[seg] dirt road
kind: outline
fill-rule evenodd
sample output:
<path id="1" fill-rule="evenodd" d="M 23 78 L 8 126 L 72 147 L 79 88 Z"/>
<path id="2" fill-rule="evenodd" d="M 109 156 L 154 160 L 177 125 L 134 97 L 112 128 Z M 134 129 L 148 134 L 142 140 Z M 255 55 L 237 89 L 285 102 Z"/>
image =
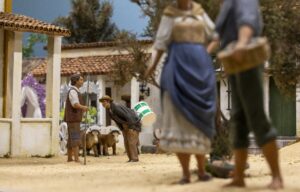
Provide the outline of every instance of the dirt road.
<path id="1" fill-rule="evenodd" d="M 22 158 L 0 159 L 0 192 L 7 192 L 72 192 L 120 192 L 151 192 L 197 192 L 220 192 L 220 190 L 227 192 L 238 191 L 242 189 L 223 189 L 220 187 L 230 180 L 218 179 L 214 178 L 211 182 L 196 182 L 196 176 L 193 176 L 191 184 L 183 186 L 171 184 L 180 178 L 181 171 L 175 155 L 163 155 L 144 154 L 140 156 L 140 162 L 136 163 L 126 163 L 127 158 L 123 153 L 116 156 L 102 157 L 97 158 L 93 157 L 88 157 L 86 166 L 75 163 L 66 163 L 66 157 L 56 157 L 47 159 L 43 158 Z M 284 177 L 286 188 L 281 191 L 290 192 L 300 192 L 300 143 L 280 150 L 281 158 L 281 164 L 284 171 Z M 247 189 L 242 191 L 266 191 L 265 186 L 270 179 L 266 163 L 262 157 L 259 155 L 249 157 L 250 169 L 246 172 L 251 175 L 247 180 Z M 190 167 L 195 170 L 196 166 L 194 159 Z"/>

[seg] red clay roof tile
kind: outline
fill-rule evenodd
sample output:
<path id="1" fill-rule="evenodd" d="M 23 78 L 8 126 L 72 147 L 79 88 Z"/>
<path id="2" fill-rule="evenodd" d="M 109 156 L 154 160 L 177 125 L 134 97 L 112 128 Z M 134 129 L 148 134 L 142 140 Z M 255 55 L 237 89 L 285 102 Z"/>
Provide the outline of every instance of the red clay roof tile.
<path id="1" fill-rule="evenodd" d="M 83 74 L 87 74 L 87 73 L 96 75 L 107 74 L 113 71 L 113 66 L 116 60 L 131 60 L 133 59 L 132 55 L 125 54 L 123 55 L 118 55 L 96 56 L 81 57 L 73 58 L 62 58 L 61 63 L 61 75 L 64 76 L 68 76 L 73 74 L 77 72 L 79 72 Z M 45 76 L 47 71 L 46 68 L 46 60 L 44 59 L 39 66 L 38 66 L 31 71 L 31 73 L 35 76 Z M 150 53 L 148 56 L 150 59 Z"/>
<path id="2" fill-rule="evenodd" d="M 95 48 L 108 47 L 112 47 L 117 46 L 120 42 L 115 41 L 111 41 L 109 42 L 98 42 L 86 43 L 82 43 L 66 44 L 62 45 L 62 49 L 65 50 L 70 49 L 74 49 L 91 48 Z M 153 43 L 153 41 L 151 40 L 139 40 L 140 43 L 145 45 L 149 44 L 149 45 Z"/>
<path id="3" fill-rule="evenodd" d="M 29 32 L 40 33 L 51 35 L 66 36 L 70 36 L 71 32 L 67 29 L 47 23 L 27 16 L 15 14 L 14 13 L 0 12 L 0 28 L 2 28 L 6 30 L 17 31 Z"/>

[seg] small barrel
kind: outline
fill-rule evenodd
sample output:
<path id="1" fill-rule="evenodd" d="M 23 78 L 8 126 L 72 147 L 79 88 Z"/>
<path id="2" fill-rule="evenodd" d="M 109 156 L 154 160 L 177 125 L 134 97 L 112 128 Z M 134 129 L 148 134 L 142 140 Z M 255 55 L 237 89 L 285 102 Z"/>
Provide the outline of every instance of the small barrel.
<path id="1" fill-rule="evenodd" d="M 134 106 L 134 109 L 137 113 L 141 119 L 142 125 L 147 126 L 149 126 L 153 124 L 156 120 L 156 115 L 151 109 L 147 103 L 143 101 L 142 101 L 138 103 Z"/>

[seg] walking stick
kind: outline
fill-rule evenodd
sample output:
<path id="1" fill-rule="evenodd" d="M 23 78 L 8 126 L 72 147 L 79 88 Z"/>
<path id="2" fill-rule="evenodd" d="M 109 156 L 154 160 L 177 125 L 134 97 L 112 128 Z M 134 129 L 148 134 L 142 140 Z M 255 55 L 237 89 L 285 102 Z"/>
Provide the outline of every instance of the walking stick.
<path id="1" fill-rule="evenodd" d="M 86 133 L 88 129 L 89 125 L 88 118 L 87 120 L 88 114 L 88 110 L 85 115 L 85 122 L 84 137 L 84 147 L 83 151 L 84 157 L 84 165 L 86 165 Z M 87 91 L 86 102 L 88 109 L 89 107 L 89 73 L 87 76 Z"/>

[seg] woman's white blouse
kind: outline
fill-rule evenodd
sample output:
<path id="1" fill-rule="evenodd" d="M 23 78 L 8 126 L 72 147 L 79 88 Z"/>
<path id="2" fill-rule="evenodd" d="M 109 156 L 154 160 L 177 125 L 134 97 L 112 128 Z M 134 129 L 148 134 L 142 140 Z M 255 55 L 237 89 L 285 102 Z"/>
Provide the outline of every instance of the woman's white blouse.
<path id="1" fill-rule="evenodd" d="M 171 35 L 173 26 L 175 21 L 183 18 L 181 17 L 172 17 L 166 16 L 164 15 L 161 20 L 156 36 L 156 38 L 154 44 L 154 48 L 157 50 L 161 50 L 166 51 L 171 40 Z M 210 31 L 213 31 L 215 27 L 215 25 L 213 22 L 205 12 L 203 15 L 196 17 L 200 20 L 204 20 L 204 21 L 209 29 L 210 27 Z M 188 18 L 184 21 L 189 22 Z"/>

